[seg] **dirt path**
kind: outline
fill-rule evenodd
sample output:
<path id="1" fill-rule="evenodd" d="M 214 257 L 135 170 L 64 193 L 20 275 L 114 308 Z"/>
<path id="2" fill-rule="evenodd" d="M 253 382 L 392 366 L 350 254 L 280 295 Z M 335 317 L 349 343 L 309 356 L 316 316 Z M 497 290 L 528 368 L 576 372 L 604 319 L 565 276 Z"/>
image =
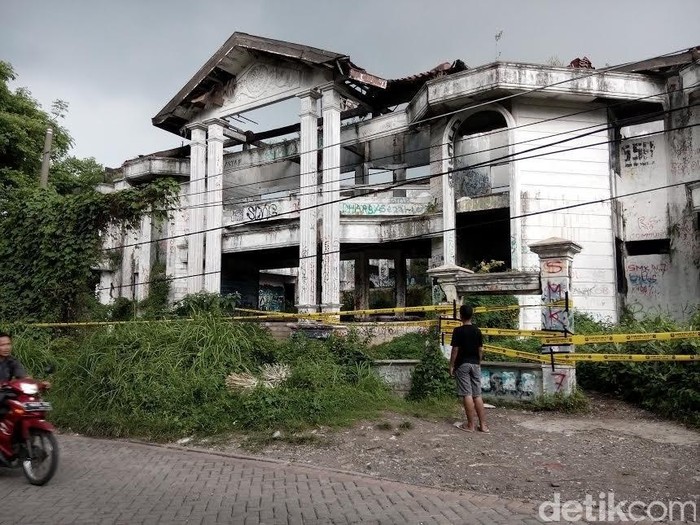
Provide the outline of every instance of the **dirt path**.
<path id="1" fill-rule="evenodd" d="M 616 500 L 624 499 L 645 501 L 700 500 L 700 433 L 669 422 L 659 420 L 648 413 L 620 402 L 596 396 L 591 414 L 571 416 L 502 408 L 489 409 L 491 434 L 466 433 L 452 426 L 460 417 L 456 404 L 455 418 L 450 420 L 426 420 L 388 412 L 381 422 L 359 422 L 352 429 L 332 430 L 320 428 L 313 432 L 320 443 L 295 445 L 276 440 L 262 449 L 257 455 L 347 470 L 359 471 L 400 481 L 444 488 L 464 489 L 537 501 L 551 500 L 555 491 L 561 493 L 561 498 L 581 500 L 589 493 L 597 500 L 600 492 L 614 491 Z M 235 440 L 212 448 L 230 453 L 251 454 Z"/>

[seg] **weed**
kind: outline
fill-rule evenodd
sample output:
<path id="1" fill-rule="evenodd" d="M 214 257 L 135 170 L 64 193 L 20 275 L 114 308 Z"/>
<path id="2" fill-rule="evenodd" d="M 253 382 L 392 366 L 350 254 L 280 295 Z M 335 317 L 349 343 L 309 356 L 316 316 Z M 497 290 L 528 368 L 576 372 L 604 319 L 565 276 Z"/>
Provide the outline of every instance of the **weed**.
<path id="1" fill-rule="evenodd" d="M 412 422 L 408 421 L 404 421 L 397 427 L 400 429 L 405 430 L 409 430 L 413 428 L 413 426 Z"/>
<path id="2" fill-rule="evenodd" d="M 389 431 L 393 429 L 393 425 L 389 422 L 384 421 L 379 423 L 374 427 L 379 430 Z"/>
<path id="3" fill-rule="evenodd" d="M 568 395 L 561 393 L 549 394 L 545 394 L 537 397 L 532 401 L 531 406 L 532 410 L 537 411 L 558 411 L 568 413 L 584 413 L 590 411 L 590 400 L 582 391 L 577 389 L 572 393 Z"/>
<path id="4" fill-rule="evenodd" d="M 449 374 L 449 367 L 448 362 L 444 357 L 438 345 L 437 335 L 431 330 L 425 340 L 426 345 L 422 359 L 413 372 L 411 388 L 407 397 L 410 400 L 419 400 L 431 397 L 440 397 L 455 393 L 455 387 L 454 382 Z"/>

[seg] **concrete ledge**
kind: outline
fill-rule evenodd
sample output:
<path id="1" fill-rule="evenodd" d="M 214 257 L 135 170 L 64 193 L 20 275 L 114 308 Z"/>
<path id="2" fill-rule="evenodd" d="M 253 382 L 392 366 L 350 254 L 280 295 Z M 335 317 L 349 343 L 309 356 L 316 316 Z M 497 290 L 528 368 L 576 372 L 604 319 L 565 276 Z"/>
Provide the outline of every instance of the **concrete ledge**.
<path id="1" fill-rule="evenodd" d="M 510 294 L 541 294 L 540 273 L 536 272 L 510 272 L 481 274 L 457 275 L 455 285 L 459 296 L 471 294 L 497 295 Z"/>
<path id="2" fill-rule="evenodd" d="M 576 385 L 575 368 L 568 366 L 556 366 L 554 371 L 547 365 L 542 365 L 534 363 L 484 361 L 481 365 L 481 383 L 482 395 L 496 400 L 501 399 L 512 401 L 530 401 L 540 396 L 544 393 L 561 393 L 567 395 L 572 393 Z M 388 385 L 393 392 L 403 397 L 408 394 L 411 388 L 413 372 L 421 360 L 407 360 L 377 360 L 373 362 L 373 367 L 382 380 Z"/>

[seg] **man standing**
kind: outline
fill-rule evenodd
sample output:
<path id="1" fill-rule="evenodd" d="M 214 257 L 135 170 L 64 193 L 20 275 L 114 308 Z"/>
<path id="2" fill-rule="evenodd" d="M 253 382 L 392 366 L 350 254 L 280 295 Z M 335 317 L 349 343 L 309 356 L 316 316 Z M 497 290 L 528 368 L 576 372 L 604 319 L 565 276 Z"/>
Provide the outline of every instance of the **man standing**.
<path id="1" fill-rule="evenodd" d="M 467 425 L 460 428 L 467 432 L 472 432 L 476 429 L 485 433 L 489 432 L 485 417 L 485 410 L 481 394 L 481 370 L 480 365 L 483 354 L 483 338 L 480 329 L 472 324 L 473 308 L 469 305 L 461 305 L 460 310 L 461 326 L 454 329 L 451 342 L 452 348 L 450 363 L 450 375 L 456 378 L 457 392 L 462 399 L 467 421 Z M 476 424 L 477 416 L 479 421 L 478 428 Z"/>

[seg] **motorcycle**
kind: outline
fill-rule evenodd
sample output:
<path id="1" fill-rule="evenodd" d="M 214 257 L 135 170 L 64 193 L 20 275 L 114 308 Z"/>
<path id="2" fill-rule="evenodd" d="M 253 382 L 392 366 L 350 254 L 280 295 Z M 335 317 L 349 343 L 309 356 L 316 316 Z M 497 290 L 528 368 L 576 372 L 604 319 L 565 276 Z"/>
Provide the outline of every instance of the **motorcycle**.
<path id="1" fill-rule="evenodd" d="M 45 387 L 44 383 L 29 379 L 17 379 L 0 384 L 0 398 L 5 399 L 0 405 L 0 466 L 11 468 L 22 468 L 25 476 L 32 485 L 44 485 L 52 478 L 56 471 L 59 457 L 58 444 L 54 434 L 55 430 L 54 426 L 45 420 L 46 413 L 52 409 L 51 404 L 42 400 L 39 394 Z"/>

